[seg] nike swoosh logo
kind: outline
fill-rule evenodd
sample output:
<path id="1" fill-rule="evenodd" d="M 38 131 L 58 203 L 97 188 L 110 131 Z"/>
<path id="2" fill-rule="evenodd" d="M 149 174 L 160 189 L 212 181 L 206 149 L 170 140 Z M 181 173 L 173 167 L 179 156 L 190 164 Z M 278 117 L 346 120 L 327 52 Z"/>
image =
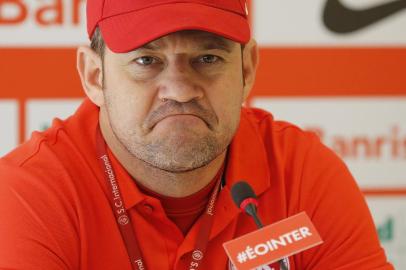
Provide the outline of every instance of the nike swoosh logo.
<path id="1" fill-rule="evenodd" d="M 406 8 L 406 0 L 397 0 L 387 3 L 372 7 L 367 9 L 359 10 L 352 9 L 342 4 L 340 0 L 327 0 L 323 14 L 323 22 L 330 31 L 343 34 L 360 30 L 386 18 Z"/>

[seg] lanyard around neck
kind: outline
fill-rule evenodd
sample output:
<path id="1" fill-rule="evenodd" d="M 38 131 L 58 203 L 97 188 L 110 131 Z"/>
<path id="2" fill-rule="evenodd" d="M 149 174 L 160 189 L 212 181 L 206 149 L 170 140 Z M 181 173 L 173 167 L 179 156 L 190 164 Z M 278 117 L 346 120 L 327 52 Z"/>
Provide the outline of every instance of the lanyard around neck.
<path id="1" fill-rule="evenodd" d="M 147 268 L 137 241 L 130 216 L 126 210 L 116 176 L 110 160 L 107 153 L 107 147 L 98 125 L 96 132 L 96 139 L 97 157 L 101 167 L 104 172 L 104 176 L 109 190 L 108 194 L 111 205 L 124 242 L 126 247 L 127 251 L 133 270 L 146 270 Z M 220 189 L 222 176 L 219 178 L 209 200 L 204 213 L 202 214 L 199 232 L 197 235 L 195 245 L 190 257 L 190 263 L 187 269 L 192 270 L 197 270 L 201 265 L 206 251 L 213 222 L 215 206 L 218 193 Z"/>

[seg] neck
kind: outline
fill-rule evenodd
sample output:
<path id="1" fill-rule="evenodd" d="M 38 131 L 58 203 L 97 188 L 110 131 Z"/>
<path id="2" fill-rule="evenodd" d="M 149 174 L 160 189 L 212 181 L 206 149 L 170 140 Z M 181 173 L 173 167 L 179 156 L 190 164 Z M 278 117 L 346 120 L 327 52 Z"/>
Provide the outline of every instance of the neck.
<path id="1" fill-rule="evenodd" d="M 213 179 L 221 168 L 226 156 L 226 150 L 207 165 L 200 168 L 185 172 L 168 172 L 155 167 L 137 158 L 127 151 L 114 134 L 109 124 L 100 117 L 100 126 L 102 134 L 107 144 L 112 152 L 121 164 L 134 179 L 140 184 L 150 190 L 162 195 L 166 196 L 179 198 L 191 195 L 199 191 L 209 184 Z"/>

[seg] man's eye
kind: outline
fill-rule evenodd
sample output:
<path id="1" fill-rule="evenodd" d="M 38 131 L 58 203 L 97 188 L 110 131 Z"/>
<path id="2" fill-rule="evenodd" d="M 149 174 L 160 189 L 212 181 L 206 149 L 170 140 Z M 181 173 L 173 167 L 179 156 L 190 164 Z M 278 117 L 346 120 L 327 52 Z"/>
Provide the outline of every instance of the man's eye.
<path id="1" fill-rule="evenodd" d="M 159 60 L 154 57 L 150 56 L 143 56 L 138 58 L 137 59 L 136 57 L 135 62 L 138 64 L 146 66 L 157 63 L 158 61 Z"/>
<path id="2" fill-rule="evenodd" d="M 220 57 L 213 55 L 205 55 L 203 56 L 199 59 L 201 63 L 210 64 L 212 64 L 218 62 L 220 59 Z"/>

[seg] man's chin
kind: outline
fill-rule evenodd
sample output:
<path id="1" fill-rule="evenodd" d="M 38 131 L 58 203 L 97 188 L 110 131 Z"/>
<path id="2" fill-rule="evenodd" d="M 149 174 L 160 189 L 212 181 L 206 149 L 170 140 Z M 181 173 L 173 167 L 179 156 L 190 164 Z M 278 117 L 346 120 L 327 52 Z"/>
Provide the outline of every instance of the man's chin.
<path id="1" fill-rule="evenodd" d="M 169 158 L 165 160 L 158 160 L 160 161 L 154 160 L 149 162 L 145 161 L 146 162 L 151 166 L 157 169 L 171 173 L 185 173 L 193 171 L 204 167 L 208 165 L 213 159 L 211 159 L 203 161 L 196 161 L 190 162 L 190 160 L 188 160 L 184 162 L 176 162 L 172 159 Z"/>
<path id="2" fill-rule="evenodd" d="M 146 144 L 142 147 L 135 147 L 132 152 L 134 156 L 143 161 L 151 167 L 164 171 L 172 173 L 185 173 L 199 169 L 208 165 L 226 150 L 227 144 L 219 143 L 216 138 L 211 138 L 208 136 L 203 136 L 200 134 L 183 134 L 183 136 L 176 136 L 172 133 L 167 135 L 164 140 L 158 140 L 153 143 Z"/>

